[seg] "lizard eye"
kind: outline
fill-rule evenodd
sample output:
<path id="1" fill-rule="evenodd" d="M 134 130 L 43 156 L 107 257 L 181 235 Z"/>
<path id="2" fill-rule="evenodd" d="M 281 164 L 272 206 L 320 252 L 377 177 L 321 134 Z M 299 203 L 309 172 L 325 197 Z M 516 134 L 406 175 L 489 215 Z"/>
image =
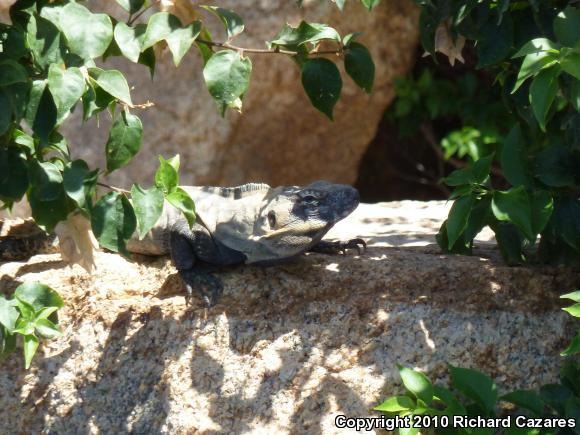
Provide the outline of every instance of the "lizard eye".
<path id="1" fill-rule="evenodd" d="M 271 228 L 274 228 L 276 224 L 276 215 L 274 211 L 272 210 L 270 211 L 269 211 L 267 216 L 268 220 L 268 222 Z"/>

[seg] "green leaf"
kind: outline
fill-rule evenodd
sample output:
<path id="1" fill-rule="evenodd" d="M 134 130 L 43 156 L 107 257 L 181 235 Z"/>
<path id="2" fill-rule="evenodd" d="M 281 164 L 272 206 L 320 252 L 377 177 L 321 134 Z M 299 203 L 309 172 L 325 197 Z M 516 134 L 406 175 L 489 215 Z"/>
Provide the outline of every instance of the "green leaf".
<path id="1" fill-rule="evenodd" d="M 163 190 L 167 194 L 175 190 L 178 184 L 178 174 L 177 170 L 174 165 L 176 161 L 172 159 L 166 160 L 161 156 L 159 156 L 160 165 L 155 175 L 155 185 Z M 177 156 L 177 165 L 179 165 L 179 157 Z"/>
<path id="2" fill-rule="evenodd" d="M 557 40 L 564 45 L 570 47 L 574 47 L 576 43 L 580 40 L 580 10 L 571 6 L 567 6 L 564 10 L 558 13 L 553 22 L 553 27 Z"/>
<path id="3" fill-rule="evenodd" d="M 94 86 L 89 82 L 87 85 L 87 89 L 85 93 L 82 97 L 83 103 L 83 119 L 86 121 L 91 117 L 103 111 L 113 103 L 116 101 L 114 97 L 98 86 Z"/>
<path id="4" fill-rule="evenodd" d="M 40 319 L 47 319 L 56 312 L 59 308 L 60 307 L 52 306 L 48 306 L 50 307 L 45 307 L 40 309 L 40 310 L 35 313 L 35 317 L 37 320 Z"/>
<path id="5" fill-rule="evenodd" d="M 561 295 L 560 298 L 565 299 L 570 299 L 576 302 L 580 302 L 580 290 L 578 291 L 577 291 Z"/>
<path id="6" fill-rule="evenodd" d="M 530 54 L 538 54 L 549 52 L 553 53 L 557 53 L 559 47 L 557 44 L 546 38 L 536 38 L 524 44 L 516 54 L 511 57 L 516 58 L 526 56 Z"/>
<path id="7" fill-rule="evenodd" d="M 19 299 L 16 296 L 13 301 L 17 307 L 20 312 L 21 316 L 18 320 L 16 326 L 15 332 L 22 333 L 20 334 L 32 333 L 33 329 L 29 332 L 24 332 L 31 326 L 27 324 L 34 319 L 35 311 L 33 306 L 27 302 Z"/>
<path id="8" fill-rule="evenodd" d="M 495 154 L 493 152 L 492 154 L 482 157 L 473 163 L 472 169 L 473 173 L 473 183 L 481 184 L 485 182 L 489 175 Z"/>
<path id="9" fill-rule="evenodd" d="M 213 52 L 210 46 L 204 43 L 196 41 L 196 44 L 199 50 L 202 57 L 204 67 L 212 56 Z M 197 40 L 201 40 L 209 42 L 212 42 L 212 38 L 210 33 L 206 27 L 202 27 L 202 29 L 197 39 Z"/>
<path id="10" fill-rule="evenodd" d="M 523 244 L 524 240 L 523 237 L 516 226 L 509 222 L 499 222 L 492 226 L 501 255 L 505 262 L 509 265 L 518 265 L 526 261 L 523 252 Z"/>
<path id="11" fill-rule="evenodd" d="M 35 148 L 34 139 L 29 135 L 23 132 L 22 130 L 14 129 L 12 133 L 12 136 L 14 143 L 25 146 L 29 152 L 32 154 L 35 152 Z"/>
<path id="12" fill-rule="evenodd" d="M 110 17 L 106 14 L 93 14 L 85 7 L 77 3 L 68 3 L 62 10 L 60 17 L 60 26 L 67 39 L 69 49 L 74 53 L 86 60 L 89 60 L 103 55 L 111 42 L 113 38 L 113 29 Z"/>
<path id="13" fill-rule="evenodd" d="M 398 412 L 402 411 L 411 410 L 415 408 L 416 406 L 413 400 L 406 396 L 395 396 L 386 400 L 381 404 L 372 409 L 377 411 L 390 412 Z"/>
<path id="14" fill-rule="evenodd" d="M 361 0 L 362 3 L 369 11 L 373 9 L 379 4 L 381 0 Z"/>
<path id="15" fill-rule="evenodd" d="M 574 431 L 577 435 L 580 431 L 580 428 L 578 427 L 576 422 L 580 421 L 580 397 L 574 395 L 567 400 L 565 407 L 565 415 L 568 419 L 572 419 L 576 423 L 575 426 Z"/>
<path id="16" fill-rule="evenodd" d="M 492 203 L 492 211 L 496 218 L 501 221 L 509 221 L 516 225 L 528 240 L 533 241 L 536 235 L 532 228 L 530 200 L 524 186 L 518 186 L 506 191 L 498 191 L 494 192 Z"/>
<path id="17" fill-rule="evenodd" d="M 562 308 L 563 310 L 567 312 L 571 315 L 575 317 L 580 317 L 580 302 L 569 307 Z"/>
<path id="18" fill-rule="evenodd" d="M 302 67 L 302 84 L 313 106 L 326 115 L 329 119 L 333 120 L 333 109 L 340 96 L 342 86 L 342 82 L 339 71 L 333 62 L 324 58 L 317 58 L 306 61 Z"/>
<path id="19" fill-rule="evenodd" d="M 130 106 L 132 106 L 129 87 L 123 74 L 117 70 L 103 70 L 99 68 L 90 68 L 89 71 L 90 76 L 94 78 L 97 84 L 104 90 L 112 96 Z"/>
<path id="20" fill-rule="evenodd" d="M 60 308 L 64 306 L 63 298 L 53 289 L 47 285 L 36 282 L 25 282 L 17 287 L 14 294 L 14 297 L 21 301 L 23 301 L 30 305 L 35 311 L 39 311 L 46 307 L 55 307 Z"/>
<path id="21" fill-rule="evenodd" d="M 147 26 L 144 24 L 138 24 L 133 28 L 122 22 L 118 22 L 115 27 L 114 32 L 114 38 L 120 50 L 125 57 L 134 63 L 138 63 L 142 48 L 142 41 L 144 37 Z"/>
<path id="22" fill-rule="evenodd" d="M 155 224 L 161 215 L 163 210 L 164 201 L 164 197 L 162 189 L 157 187 L 153 187 L 149 189 L 144 189 L 135 183 L 132 187 L 131 192 L 132 200 L 137 220 L 139 233 L 139 238 L 142 239 L 150 230 Z"/>
<path id="23" fill-rule="evenodd" d="M 24 336 L 34 334 L 34 328 L 33 321 L 34 313 L 32 309 L 28 310 L 26 304 L 22 303 L 21 301 L 17 301 L 17 305 L 22 314 L 22 317 L 20 317 L 14 330 L 14 334 L 26 335 Z"/>
<path id="24" fill-rule="evenodd" d="M 343 37 L 342 42 L 344 48 L 348 48 L 350 44 L 356 40 L 361 34 L 362 36 L 362 32 L 355 32 L 347 34 Z"/>
<path id="25" fill-rule="evenodd" d="M 38 104 L 35 117 L 32 126 L 32 130 L 40 139 L 42 145 L 46 145 L 49 137 L 56 125 L 57 119 L 57 110 L 52 95 L 49 90 L 45 87 L 42 91 Z M 31 90 L 34 91 L 34 86 Z"/>
<path id="26" fill-rule="evenodd" d="M 138 153 L 141 145 L 143 134 L 143 130 L 141 121 L 138 117 L 127 112 L 123 111 L 120 116 L 117 116 L 111 128 L 106 146 L 107 171 L 111 172 L 124 166 Z"/>
<path id="27" fill-rule="evenodd" d="M 0 325 L 0 358 L 4 357 L 14 351 L 16 347 L 16 339 L 15 335 L 9 332 Z"/>
<path id="28" fill-rule="evenodd" d="M 433 386 L 434 394 L 434 399 L 441 401 L 447 406 L 444 412 L 453 413 L 450 415 L 465 415 L 466 411 L 462 404 L 458 400 L 455 396 L 449 389 L 436 385 Z"/>
<path id="29" fill-rule="evenodd" d="M 523 83 L 529 78 L 536 75 L 542 70 L 548 68 L 557 63 L 558 59 L 556 54 L 549 52 L 541 52 L 537 53 L 533 53 L 529 54 L 525 57 L 517 77 L 515 85 L 512 91 L 512 94 L 516 92 Z"/>
<path id="30" fill-rule="evenodd" d="M 478 59 L 477 68 L 482 68 L 497 64 L 508 57 L 512 49 L 514 30 L 513 22 L 510 15 L 506 15 L 499 25 L 493 20 L 489 20 L 479 30 L 477 45 L 476 46 Z"/>
<path id="31" fill-rule="evenodd" d="M 478 371 L 469 369 L 450 366 L 450 372 L 453 385 L 460 391 L 468 397 L 475 401 L 487 414 L 491 414 L 495 407 L 497 400 L 497 390 L 495 385 L 488 376 Z"/>
<path id="32" fill-rule="evenodd" d="M 45 318 L 40 318 L 42 319 L 37 319 L 34 323 L 34 327 L 37 332 L 41 335 L 46 338 L 54 338 L 58 337 L 62 335 L 62 333 L 59 329 L 54 323 L 49 320 Z"/>
<path id="33" fill-rule="evenodd" d="M 559 145 L 553 145 L 536 155 L 536 176 L 540 181 L 548 186 L 555 187 L 563 187 L 575 185 L 575 169 L 574 161 L 568 149 Z"/>
<path id="34" fill-rule="evenodd" d="M 37 189 L 34 187 L 28 191 L 27 197 L 31 207 L 32 215 L 37 225 L 43 227 L 47 232 L 51 232 L 58 222 L 66 219 L 68 215 L 74 208 L 64 192 L 64 189 L 60 188 L 58 197 L 53 200 L 47 201 L 43 201 L 38 198 Z"/>
<path id="35" fill-rule="evenodd" d="M 274 39 L 268 43 L 269 46 L 276 45 L 286 47 L 295 50 L 299 47 L 307 43 L 315 43 L 322 40 L 333 40 L 340 44 L 341 40 L 339 33 L 335 29 L 324 24 L 314 23 L 308 23 L 302 20 L 298 27 L 293 27 L 287 24 L 282 29 Z"/>
<path id="36" fill-rule="evenodd" d="M 433 399 L 433 386 L 427 377 L 423 373 L 406 368 L 402 366 L 398 365 L 398 369 L 405 388 L 413 394 L 413 395 L 427 404 L 431 403 Z"/>
<path id="37" fill-rule="evenodd" d="M 580 80 L 573 80 L 570 87 L 570 93 L 569 98 L 570 102 L 576 111 L 580 112 Z"/>
<path id="38" fill-rule="evenodd" d="M 31 184 L 35 187 L 35 197 L 42 201 L 49 201 L 57 199 L 62 191 L 62 184 L 63 180 L 61 171 L 59 169 L 54 163 L 48 162 L 41 162 L 37 160 L 32 160 L 29 166 L 29 176 Z"/>
<path id="39" fill-rule="evenodd" d="M 468 196 L 460 197 L 454 203 L 449 213 L 447 221 L 447 227 L 448 247 L 450 251 L 465 229 L 473 206 L 475 201 L 473 194 Z"/>
<path id="40" fill-rule="evenodd" d="M 232 39 L 235 36 L 243 32 L 244 28 L 244 23 L 241 17 L 234 12 L 233 11 L 214 6 L 205 6 L 199 6 L 214 14 L 219 18 L 227 32 L 228 40 Z"/>
<path id="41" fill-rule="evenodd" d="M 139 58 L 138 63 L 148 67 L 150 72 L 151 79 L 153 79 L 155 70 L 156 60 L 155 52 L 153 47 L 150 47 L 142 52 Z"/>
<path id="42" fill-rule="evenodd" d="M 532 222 L 532 229 L 534 234 L 538 234 L 542 232 L 546 226 L 552 214 L 554 208 L 554 204 L 552 196 L 550 192 L 542 190 L 535 190 L 530 197 L 530 201 Z"/>
<path id="43" fill-rule="evenodd" d="M 65 51 L 64 42 L 60 32 L 57 26 L 48 20 L 35 14 L 30 16 L 26 30 L 26 40 L 32 54 L 35 63 L 42 71 L 52 64 L 64 64 L 63 57 Z"/>
<path id="44" fill-rule="evenodd" d="M 27 163 L 25 154 L 21 151 L 13 147 L 5 148 L 0 148 L 0 200 L 5 201 L 19 201 L 26 192 L 29 184 Z"/>
<path id="45" fill-rule="evenodd" d="M 535 391 L 531 390 L 516 390 L 505 395 L 500 398 L 501 400 L 509 402 L 514 404 L 522 408 L 532 411 L 536 416 L 540 416 L 543 414 L 544 404 L 539 395 Z"/>
<path id="46" fill-rule="evenodd" d="M 177 154 L 166 161 L 176 170 L 174 171 L 178 172 L 179 171 L 180 163 L 180 156 L 181 155 Z"/>
<path id="47" fill-rule="evenodd" d="M 116 0 L 119 5 L 129 13 L 134 14 L 140 10 L 143 6 L 145 2 L 145 0 Z"/>
<path id="48" fill-rule="evenodd" d="M 33 357 L 37 350 L 39 343 L 38 339 L 33 335 L 26 335 L 22 338 L 24 338 L 24 346 L 25 368 L 27 369 L 29 368 Z"/>
<path id="49" fill-rule="evenodd" d="M 149 19 L 142 46 L 142 51 L 165 39 L 174 31 L 182 28 L 182 23 L 176 16 L 167 12 L 159 12 L 152 15 Z"/>
<path id="50" fill-rule="evenodd" d="M 0 136 L 2 136 L 9 128 L 12 121 L 12 114 L 11 105 L 12 103 L 10 95 L 4 89 L 0 89 L 0 107 L 4 108 L 0 113 Z"/>
<path id="51" fill-rule="evenodd" d="M 195 206 L 193 201 L 187 192 L 178 186 L 176 189 L 167 195 L 167 199 L 169 203 L 178 209 L 182 211 L 191 229 L 196 219 L 195 210 Z"/>
<path id="52" fill-rule="evenodd" d="M 85 192 L 85 178 L 89 173 L 89 169 L 87 163 L 84 161 L 79 159 L 67 164 L 63 172 L 63 184 L 65 192 L 69 198 L 75 201 L 77 205 L 81 208 L 85 206 L 86 199 Z"/>
<path id="53" fill-rule="evenodd" d="M 514 186 L 523 185 L 529 188 L 534 184 L 529 172 L 526 149 L 520 126 L 519 124 L 515 124 L 506 137 L 503 146 L 500 158 L 501 165 L 504 175 L 508 182 Z"/>
<path id="54" fill-rule="evenodd" d="M 11 85 L 15 83 L 26 82 L 28 79 L 28 74 L 25 68 L 15 61 L 10 59 L 0 62 L 0 86 L 7 86 Z"/>
<path id="55" fill-rule="evenodd" d="M 0 324 L 5 327 L 8 332 L 11 333 L 14 331 L 18 317 L 19 317 L 19 313 L 12 303 L 5 298 L 4 295 L 0 295 Z"/>
<path id="56" fill-rule="evenodd" d="M 34 80 L 32 83 L 28 100 L 28 103 L 25 110 L 25 119 L 29 126 L 33 125 L 37 116 L 39 106 L 45 90 L 47 85 L 47 80 Z"/>
<path id="57" fill-rule="evenodd" d="M 241 105 L 241 99 L 248 89 L 252 67 L 251 62 L 249 58 L 242 58 L 238 52 L 228 50 L 224 50 L 213 54 L 204 67 L 203 73 L 206 85 L 211 95 L 217 103 L 222 115 L 224 114 L 226 107 L 232 107 L 239 110 Z"/>
<path id="58" fill-rule="evenodd" d="M 564 58 L 560 60 L 560 65 L 564 71 L 573 76 L 575 79 L 580 80 L 580 53 L 570 52 Z"/>
<path id="59" fill-rule="evenodd" d="M 91 223 L 94 234 L 101 246 L 116 252 L 119 252 L 125 255 L 129 255 L 126 246 L 126 242 L 130 239 L 136 228 L 136 219 L 134 211 L 128 199 L 123 195 L 117 192 L 110 192 L 100 198 L 94 206 L 91 216 Z"/>
<path id="60" fill-rule="evenodd" d="M 180 63 L 182 59 L 200 33 L 203 24 L 199 21 L 195 21 L 184 28 L 175 30 L 169 35 L 166 37 L 166 41 L 173 56 L 174 65 L 177 67 Z"/>
<path id="61" fill-rule="evenodd" d="M 61 123 L 68 115 L 71 109 L 81 97 L 85 90 L 85 80 L 79 68 L 71 67 L 66 70 L 55 64 L 49 66 L 48 79 L 48 86 L 52 95 L 57 111 L 57 123 Z"/>
<path id="62" fill-rule="evenodd" d="M 548 384 L 540 387 L 540 395 L 543 401 L 549 405 L 561 415 L 564 415 L 565 411 L 565 407 L 566 403 L 571 396 L 572 398 L 572 391 L 562 385 L 554 384 Z"/>
<path id="63" fill-rule="evenodd" d="M 375 72 L 375 65 L 369 52 L 365 46 L 359 43 L 352 42 L 345 51 L 345 70 L 360 88 L 364 90 L 369 94 L 372 90 Z"/>
<path id="64" fill-rule="evenodd" d="M 540 71 L 531 83 L 529 95 L 530 102 L 535 116 L 542 130 L 545 131 L 545 123 L 546 117 L 559 88 L 558 85 L 558 77 L 560 73 L 560 67 L 554 66 Z"/>
<path id="65" fill-rule="evenodd" d="M 27 55 L 28 51 L 25 45 L 25 41 L 26 33 L 19 28 L 2 23 L 0 23 L 0 50 L 2 53 L 1 57 L 5 57 L 17 60 Z"/>
<path id="66" fill-rule="evenodd" d="M 572 340 L 569 345 L 561 354 L 561 356 L 568 356 L 580 353 L 580 333 L 578 333 Z"/>

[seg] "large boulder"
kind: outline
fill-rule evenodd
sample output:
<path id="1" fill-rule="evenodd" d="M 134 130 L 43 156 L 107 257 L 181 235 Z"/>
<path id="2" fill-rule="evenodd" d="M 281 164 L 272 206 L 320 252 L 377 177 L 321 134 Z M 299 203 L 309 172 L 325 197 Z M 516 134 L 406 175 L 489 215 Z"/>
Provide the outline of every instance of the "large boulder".
<path id="1" fill-rule="evenodd" d="M 580 272 L 571 269 L 546 267 L 506 267 L 485 232 L 473 257 L 443 255 L 434 244 L 434 234 L 449 208 L 443 203 L 405 202 L 362 206 L 333 230 L 332 237 L 364 236 L 370 245 L 365 255 L 329 256 L 313 254 L 277 267 L 236 267 L 219 273 L 226 287 L 220 303 L 209 311 L 196 301 L 191 308 L 186 307 L 180 280 L 166 258 L 129 262 L 116 255 L 103 253 L 97 256 L 97 273 L 89 278 L 80 267 L 65 267 L 56 254 L 35 256 L 27 262 L 0 263 L 0 293 L 8 293 L 24 280 L 39 280 L 59 290 L 67 305 L 59 312 L 64 335 L 55 341 L 44 341 L 29 371 L 24 370 L 20 352 L 2 362 L 0 381 L 0 432 L 5 433 L 225 433 L 337 433 L 333 419 L 339 414 L 365 417 L 382 398 L 402 391 L 396 372 L 396 362 L 422 369 L 439 382 L 446 374 L 446 363 L 482 369 L 496 380 L 502 391 L 513 388 L 533 388 L 556 379 L 562 360 L 558 355 L 573 335 L 567 323 L 570 316 L 560 310 L 558 295 L 580 284 Z"/>
<path id="2" fill-rule="evenodd" d="M 357 30 L 365 32 L 360 39 L 371 50 L 376 66 L 375 89 L 370 96 L 361 91 L 343 71 L 344 85 L 341 99 L 335 110 L 335 121 L 331 122 L 312 107 L 302 88 L 299 68 L 287 56 L 248 54 L 253 63 L 252 84 L 244 100 L 243 114 L 229 113 L 222 120 L 203 82 L 201 59 L 196 49 L 192 49 L 178 69 L 174 67 L 170 56 L 166 54 L 159 63 L 152 82 L 146 67 L 119 61 L 110 64 L 127 73 L 136 102 L 152 101 L 156 106 L 139 112 L 144 124 L 144 142 L 140 154 L 128 167 L 111 177 L 113 183 L 128 186 L 131 182 L 151 183 L 159 153 L 168 156 L 181 153 L 182 184 L 235 185 L 250 181 L 259 181 L 274 184 L 303 184 L 315 179 L 352 183 L 356 180 L 359 162 L 375 133 L 383 112 L 394 96 L 393 79 L 409 70 L 413 63 L 418 36 L 418 8 L 409 0 L 387 0 L 370 13 L 357 1 L 348 1 L 342 14 L 331 1 L 305 1 L 302 10 L 294 1 L 280 0 L 268 1 L 254 0 L 244 2 L 225 0 L 218 5 L 236 10 L 245 20 L 247 30 L 234 41 L 242 47 L 264 48 L 264 41 L 272 39 L 286 21 L 296 25 L 302 18 L 314 22 L 323 22 L 336 27 L 343 35 Z M 82 127 L 79 118 L 67 122 L 64 130 L 75 146 L 75 154 L 104 168 L 104 147 L 108 131 L 108 118 L 102 115 L 100 129 L 94 121 Z M 216 41 L 224 41 L 224 33 L 214 16 L 204 14 Z M 187 12 L 177 10 L 183 19 L 187 20 Z M 96 9 L 102 8 L 101 2 L 93 1 Z"/>

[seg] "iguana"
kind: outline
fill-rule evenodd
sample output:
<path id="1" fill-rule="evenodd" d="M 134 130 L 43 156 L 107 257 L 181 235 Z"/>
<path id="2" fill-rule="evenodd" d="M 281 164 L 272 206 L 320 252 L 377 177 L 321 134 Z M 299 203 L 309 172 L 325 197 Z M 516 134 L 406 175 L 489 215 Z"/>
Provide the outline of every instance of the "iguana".
<path id="1" fill-rule="evenodd" d="M 194 199 L 196 210 L 196 222 L 191 229 L 179 210 L 166 204 L 162 216 L 147 236 L 142 240 L 133 237 L 126 246 L 130 252 L 152 255 L 161 255 L 169 253 L 186 286 L 188 298 L 192 295 L 193 288 L 197 288 L 208 307 L 216 303 L 222 288 L 220 280 L 207 271 L 204 265 L 225 266 L 242 263 L 251 264 L 270 264 L 299 255 L 307 251 L 335 253 L 367 246 L 362 239 L 353 239 L 346 242 L 321 241 L 322 237 L 339 221 L 349 215 L 359 205 L 359 193 L 354 187 L 323 181 L 316 181 L 305 187 L 294 186 L 273 188 L 266 184 L 252 183 L 230 188 L 214 187 L 182 187 Z M 203 286 L 209 286 L 210 292 L 204 292 Z"/>
<path id="2" fill-rule="evenodd" d="M 196 203 L 196 222 L 191 229 L 179 210 L 166 203 L 161 216 L 149 233 L 141 241 L 135 235 L 127 242 L 128 252 L 150 255 L 170 255 L 186 286 L 188 301 L 191 297 L 194 288 L 199 291 L 206 304 L 211 307 L 216 303 L 222 288 L 221 282 L 211 272 L 207 266 L 225 266 L 239 264 L 270 264 L 299 255 L 307 251 L 330 253 L 344 252 L 348 249 L 359 249 L 367 247 L 363 239 L 353 239 L 346 242 L 321 241 L 322 237 L 339 221 L 349 215 L 359 204 L 358 190 L 350 186 L 320 181 L 316 181 L 305 187 L 294 186 L 273 188 L 266 184 L 251 183 L 231 188 L 182 186 Z"/>

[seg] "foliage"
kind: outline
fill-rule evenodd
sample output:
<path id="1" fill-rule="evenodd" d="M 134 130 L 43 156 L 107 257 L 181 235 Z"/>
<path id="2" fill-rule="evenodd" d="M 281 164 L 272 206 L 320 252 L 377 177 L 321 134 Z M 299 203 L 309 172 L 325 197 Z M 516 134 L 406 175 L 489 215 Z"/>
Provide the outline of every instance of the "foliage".
<path id="1" fill-rule="evenodd" d="M 39 337 L 52 338 L 60 336 L 61 332 L 57 326 L 58 320 L 55 312 L 63 306 L 63 301 L 56 291 L 45 285 L 36 282 L 20 284 L 15 291 L 12 299 L 6 299 L 4 295 L 0 295 L 0 357 L 4 357 L 13 351 L 16 346 L 16 334 L 22 336 L 25 368 L 29 368 L 33 357 L 39 345 Z"/>
<path id="2" fill-rule="evenodd" d="M 559 296 L 564 299 L 570 299 L 576 303 L 569 307 L 563 308 L 563 310 L 567 312 L 571 315 L 575 317 L 580 317 L 580 291 L 577 291 L 570 293 Z M 561 356 L 567 356 L 575 354 L 580 353 L 580 331 L 572 340 L 569 346 L 562 352 Z"/>
<path id="3" fill-rule="evenodd" d="M 500 94 L 496 88 L 489 88 L 484 85 L 484 80 L 471 71 L 461 74 L 454 80 L 438 76 L 429 69 L 424 69 L 416 80 L 411 76 L 398 78 L 395 82 L 396 100 L 386 113 L 387 118 L 396 123 L 399 133 L 402 138 L 420 133 L 421 128 L 433 128 L 441 125 L 452 127 L 443 136 L 438 144 L 444 151 L 443 159 L 447 160 L 453 157 L 461 158 L 468 157 L 472 162 L 498 149 L 498 148 L 514 119 L 500 101 Z"/>
<path id="4" fill-rule="evenodd" d="M 400 434 L 491 434 L 499 432 L 492 428 L 461 428 L 453 424 L 453 416 L 461 416 L 494 418 L 507 416 L 505 407 L 500 408 L 500 401 L 515 405 L 516 409 L 508 414 L 514 416 L 518 415 L 533 418 L 560 418 L 571 419 L 578 418 L 580 411 L 580 363 L 569 363 L 560 371 L 560 383 L 543 385 L 538 391 L 526 390 L 517 390 L 500 396 L 494 382 L 484 373 L 471 369 L 449 366 L 450 378 L 450 388 L 434 385 L 422 372 L 399 366 L 399 373 L 406 390 L 405 394 L 388 398 L 374 409 L 383 413 L 390 417 L 397 415 L 402 417 L 409 416 L 412 427 L 398 430 Z M 580 428 L 544 429 L 517 427 L 515 420 L 511 419 L 509 428 L 503 429 L 501 433 L 510 434 L 569 434 L 580 433 Z"/>
<path id="5" fill-rule="evenodd" d="M 491 143 L 500 142 L 491 149 L 486 149 L 487 132 L 468 129 L 453 137 L 448 137 L 444 145 L 446 155 L 468 155 L 474 160 L 470 167 L 459 169 L 444 179 L 445 183 L 455 189 L 452 195 L 455 202 L 438 235 L 438 243 L 445 252 L 470 253 L 476 234 L 487 225 L 493 230 L 502 255 L 510 265 L 533 259 L 538 235 L 537 258 L 544 263 L 570 263 L 580 260 L 580 203 L 577 196 L 579 182 L 580 104 L 580 11 L 573 2 L 553 1 L 542 2 L 484 1 L 421 0 L 421 39 L 424 49 L 430 53 L 440 51 L 454 57 L 466 40 L 473 45 L 478 59 L 477 67 L 495 76 L 494 85 L 501 95 L 501 101 L 513 120 L 506 135 L 492 135 Z M 506 190 L 495 189 L 489 177 L 493 162 L 499 163 L 504 177 L 512 187 Z"/>
<path id="6" fill-rule="evenodd" d="M 130 87 L 122 72 L 96 65 L 99 59 L 121 56 L 132 62 L 144 65 L 154 74 L 156 62 L 156 46 L 167 47 L 177 67 L 192 46 L 197 47 L 204 61 L 203 78 L 222 116 L 228 107 L 241 111 L 243 98 L 249 88 L 252 66 L 248 53 L 290 56 L 301 70 L 305 91 L 315 107 L 331 119 L 342 87 L 339 69 L 323 55 L 340 55 L 345 63 L 345 71 L 364 92 L 371 92 L 374 78 L 374 64 L 368 51 L 356 38 L 359 34 L 350 34 L 342 38 L 336 30 L 324 24 L 302 22 L 296 27 L 286 25 L 268 44 L 268 49 L 254 49 L 235 46 L 231 40 L 244 31 L 244 21 L 235 12 L 215 6 L 199 6 L 196 10 L 222 22 L 227 39 L 223 42 L 215 42 L 201 19 L 183 24 L 176 15 L 164 10 L 153 13 L 146 22 L 142 20 L 144 12 L 163 5 L 159 2 L 117 0 L 127 13 L 123 19 L 92 11 L 77 1 L 17 0 L 10 9 L 11 24 L 0 23 L 0 185 L 0 201 L 5 209 L 25 197 L 29 200 L 34 220 L 47 231 L 52 231 L 58 223 L 80 213 L 88 219 L 100 244 L 111 250 L 126 253 L 126 242 L 135 230 L 143 237 L 159 217 L 165 200 L 182 211 L 190 224 L 195 220 L 193 200 L 178 185 L 179 159 L 162 160 L 153 187 L 148 189 L 134 184 L 130 192 L 116 189 L 99 198 L 96 193 L 99 178 L 127 165 L 140 150 L 144 129 L 136 112 L 153 104 L 136 104 L 131 97 Z M 58 130 L 74 110 L 81 110 L 85 121 L 108 110 L 113 120 L 105 147 L 106 170 L 93 169 L 86 161 L 72 158 L 68 143 Z M 379 2 L 362 1 L 369 10 Z M 336 3 L 342 8 L 344 1 Z"/>

